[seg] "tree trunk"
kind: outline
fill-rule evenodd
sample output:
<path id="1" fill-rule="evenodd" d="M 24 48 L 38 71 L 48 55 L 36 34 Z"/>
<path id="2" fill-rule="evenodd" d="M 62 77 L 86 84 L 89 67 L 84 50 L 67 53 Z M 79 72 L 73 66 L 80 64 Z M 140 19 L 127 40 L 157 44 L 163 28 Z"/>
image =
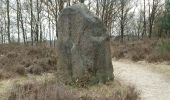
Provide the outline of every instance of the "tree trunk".
<path id="1" fill-rule="evenodd" d="M 103 23 L 105 23 L 104 20 L 105 13 L 106 5 L 106 1 L 104 0 L 103 2 L 102 15 L 102 19 Z"/>
<path id="2" fill-rule="evenodd" d="M 158 34 L 159 32 L 159 38 L 162 38 L 162 29 L 159 29 Z"/>
<path id="3" fill-rule="evenodd" d="M 40 21 L 40 41 L 42 44 L 42 33 L 43 35 L 42 28 L 42 23 Z"/>
<path id="4" fill-rule="evenodd" d="M 150 24 L 149 29 L 149 38 L 151 38 L 154 24 L 156 14 L 157 10 L 156 12 L 159 2 L 154 0 L 152 2 L 152 11 L 150 11 L 151 7 L 149 3 L 149 26 Z"/>
<path id="5" fill-rule="evenodd" d="M 25 27 L 24 33 L 25 43 L 28 44 L 28 42 L 27 39 L 28 41 L 27 36 L 27 27 L 26 23 L 27 25 L 26 21 L 27 17 L 26 16 L 24 23 L 26 24 L 23 24 Z M 22 16 L 22 14 L 20 15 Z M 22 18 L 23 17 L 21 17 L 21 18 Z"/>
<path id="6" fill-rule="evenodd" d="M 19 6 L 19 2 L 20 1 L 16 0 L 17 4 L 17 24 L 18 36 L 18 43 L 20 43 L 20 28 L 19 24 L 20 16 L 20 11 L 18 10 L 20 10 Z"/>
<path id="7" fill-rule="evenodd" d="M 56 5 L 55 8 L 55 14 L 56 12 L 55 18 L 56 30 L 56 36 L 58 39 L 58 28 L 57 30 L 58 26 L 57 27 L 58 19 L 58 11 L 57 4 L 58 6 L 57 0 L 55 0 Z"/>
<path id="8" fill-rule="evenodd" d="M 30 0 L 31 13 L 31 23 L 30 21 L 31 25 L 31 45 L 33 46 L 34 39 L 33 38 L 33 11 L 32 0 Z"/>
<path id="9" fill-rule="evenodd" d="M 49 4 L 47 4 L 48 12 L 48 26 L 49 32 L 48 32 L 50 40 L 50 46 L 52 46 L 52 41 L 51 37 L 52 39 L 51 34 L 51 24 L 50 17 Z M 61 1 L 62 1 L 63 0 L 61 0 Z"/>
<path id="10" fill-rule="evenodd" d="M 143 29 L 142 37 L 143 39 L 144 35 L 146 35 L 146 0 L 144 0 L 144 22 Z"/>
<path id="11" fill-rule="evenodd" d="M 96 2 L 96 15 L 99 16 L 99 2 L 100 1 L 96 0 L 97 4 Z"/>
<path id="12" fill-rule="evenodd" d="M 149 29 L 149 38 L 153 37 L 152 36 L 152 32 L 153 26 L 152 22 L 150 22 Z"/>
<path id="13" fill-rule="evenodd" d="M 37 16 L 36 29 L 36 41 L 38 44 L 39 38 L 39 22 L 40 20 L 39 11 L 40 13 L 39 8 L 39 0 L 37 0 Z"/>
<path id="14" fill-rule="evenodd" d="M 122 0 L 121 3 L 121 19 L 120 24 L 121 26 L 120 25 L 121 31 L 121 41 L 123 44 L 124 34 L 124 0 Z"/>
<path id="15" fill-rule="evenodd" d="M 6 38 L 5 40 L 6 36 L 5 36 L 7 32 L 7 24 L 6 17 L 4 17 L 5 24 L 4 33 L 4 43 L 6 42 Z"/>
<path id="16" fill-rule="evenodd" d="M 26 33 L 25 32 L 23 19 L 21 9 L 20 10 L 20 20 L 22 31 L 24 44 L 26 44 Z"/>
<path id="17" fill-rule="evenodd" d="M 7 28 L 8 34 L 8 43 L 12 43 L 11 42 L 10 36 L 11 38 L 10 29 L 10 16 L 9 12 L 10 14 L 9 7 L 9 0 L 7 0 L 7 14 L 8 24 Z"/>
<path id="18" fill-rule="evenodd" d="M 3 45 L 3 28 L 2 26 L 0 31 L 1 37 L 1 42 Z"/>

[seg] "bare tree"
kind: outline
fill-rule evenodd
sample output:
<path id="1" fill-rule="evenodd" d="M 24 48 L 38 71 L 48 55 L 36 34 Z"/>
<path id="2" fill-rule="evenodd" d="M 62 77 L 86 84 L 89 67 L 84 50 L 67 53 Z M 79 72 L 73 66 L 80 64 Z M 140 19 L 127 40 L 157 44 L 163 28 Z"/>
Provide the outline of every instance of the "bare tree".
<path id="1" fill-rule="evenodd" d="M 130 0 L 120 0 L 120 11 L 121 9 L 120 18 L 120 26 L 121 40 L 122 44 L 124 39 L 124 34 L 125 26 L 127 22 L 128 19 L 127 16 L 131 8 L 127 6 L 129 5 L 127 4 L 131 1 Z"/>
<path id="2" fill-rule="evenodd" d="M 118 1 L 114 0 L 95 0 L 93 3 L 95 2 L 96 4 L 95 11 L 97 12 L 95 12 L 97 16 L 101 18 L 103 22 L 107 29 L 107 30 L 110 34 L 111 37 L 113 26 L 113 25 L 115 21 L 118 16 L 118 14 L 120 10 L 120 6 L 118 5 Z"/>
<path id="3" fill-rule="evenodd" d="M 152 35 L 153 27 L 154 23 L 157 11 L 159 6 L 160 0 L 153 0 L 152 3 L 152 7 L 151 5 L 149 1 L 148 0 L 149 10 L 149 37 L 150 39 Z"/>
<path id="4" fill-rule="evenodd" d="M 140 11 L 141 13 L 140 13 L 138 18 L 137 21 L 137 34 L 139 40 L 140 38 L 140 34 L 142 33 L 143 25 L 142 27 L 143 23 L 143 18 L 142 20 L 143 16 L 142 18 L 142 11 Z"/>
<path id="5" fill-rule="evenodd" d="M 64 7 L 64 0 L 58 0 L 59 8 L 59 12 L 61 12 Z"/>

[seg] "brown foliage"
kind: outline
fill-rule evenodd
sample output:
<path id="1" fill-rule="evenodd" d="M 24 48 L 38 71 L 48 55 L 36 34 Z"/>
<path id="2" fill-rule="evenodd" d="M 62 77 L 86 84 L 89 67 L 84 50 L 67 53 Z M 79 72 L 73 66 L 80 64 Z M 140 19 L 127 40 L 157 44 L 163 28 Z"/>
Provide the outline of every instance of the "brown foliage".
<path id="1" fill-rule="evenodd" d="M 119 83 L 119 86 L 115 85 L 111 86 L 103 86 L 106 87 L 110 87 L 106 89 L 110 91 L 113 93 L 109 96 L 103 95 L 97 93 L 97 89 L 92 92 L 88 90 L 92 87 L 85 86 L 86 90 L 82 89 L 82 88 L 78 90 L 74 90 L 60 84 L 51 82 L 39 83 L 35 81 L 32 81 L 25 84 L 16 84 L 10 93 L 6 94 L 11 96 L 9 96 L 8 100 L 114 100 L 138 100 L 139 96 L 139 95 L 134 88 L 130 87 L 126 89 L 113 89 L 113 91 L 112 91 L 112 87 L 122 87 Z M 44 46 L 32 47 L 27 46 L 27 47 L 24 46 L 2 45 L 0 49 L 0 79 L 9 78 L 14 77 L 18 75 L 22 75 L 22 76 L 28 73 L 35 74 L 40 74 L 44 72 L 48 72 L 55 71 L 56 69 L 57 59 L 57 55 L 55 49 L 49 48 Z M 81 90 L 87 91 L 83 94 Z M 105 90 L 105 88 L 100 90 L 102 91 Z"/>
<path id="2" fill-rule="evenodd" d="M 107 94 L 106 92 L 110 91 L 114 90 L 113 91 L 110 96 L 109 96 L 98 94 L 98 91 L 100 91 L 100 88 L 97 92 L 97 90 L 100 86 L 95 88 L 97 88 L 97 89 L 93 91 L 88 90 L 83 88 L 76 90 L 78 89 L 74 89 L 70 90 L 70 88 L 66 86 L 60 85 L 54 82 L 51 83 L 39 84 L 35 82 L 28 82 L 27 84 L 21 85 L 16 85 L 15 88 L 11 92 L 8 100 L 140 100 L 139 95 L 138 91 L 137 93 L 134 87 L 130 86 L 123 90 L 119 89 L 108 88 L 106 88 L 110 90 L 105 90 L 105 88 L 101 88 L 101 91 L 106 93 L 103 94 Z M 116 85 L 116 88 L 118 88 L 123 87 L 120 85 Z M 109 84 L 108 87 L 110 87 Z M 104 85 L 103 87 L 105 87 Z M 88 88 L 90 88 L 89 86 Z M 125 90 L 127 91 L 124 91 Z"/>
<path id="3" fill-rule="evenodd" d="M 10 95 L 8 100 L 76 100 L 72 93 L 66 90 L 60 85 L 60 86 L 56 84 L 39 84 L 32 82 L 22 85 L 18 85 L 16 86 L 14 91 L 12 91 Z"/>
<path id="4" fill-rule="evenodd" d="M 123 44 L 113 41 L 111 47 L 112 51 L 112 55 L 113 59 L 114 57 L 118 59 L 124 58 L 133 60 L 134 61 L 138 61 L 145 60 L 149 62 L 156 62 L 169 61 L 170 59 L 170 55 L 166 54 L 161 54 L 158 49 L 158 43 L 161 41 L 155 40 L 150 40 L 144 39 L 146 40 L 142 40 L 131 42 L 127 42 Z"/>
<path id="5" fill-rule="evenodd" d="M 34 47 L 30 46 L 17 45 L 13 44 L 14 45 L 1 45 L 0 52 L 0 69 L 4 71 L 4 73 L 0 73 L 0 79 L 14 77 L 18 75 L 24 75 L 27 73 L 36 74 L 40 74 L 44 72 L 56 70 L 57 59 L 57 55 L 55 49 L 47 47 L 48 46 L 38 46 Z M 9 74 L 6 74 L 7 73 Z"/>
<path id="6" fill-rule="evenodd" d="M 19 64 L 19 65 L 16 66 L 16 70 L 15 68 L 17 74 L 22 75 L 22 76 L 26 74 L 25 67 L 24 66 Z"/>

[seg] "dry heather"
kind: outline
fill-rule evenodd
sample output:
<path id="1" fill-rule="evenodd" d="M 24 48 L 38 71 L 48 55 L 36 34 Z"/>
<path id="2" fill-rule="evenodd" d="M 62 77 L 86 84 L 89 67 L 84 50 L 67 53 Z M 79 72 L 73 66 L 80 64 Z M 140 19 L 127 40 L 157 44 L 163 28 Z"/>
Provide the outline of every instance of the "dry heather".
<path id="1" fill-rule="evenodd" d="M 14 45 L 0 45 L 0 79 L 12 78 L 13 77 L 18 76 L 22 76 L 28 74 L 26 73 L 36 74 L 40 74 L 44 72 L 48 72 L 51 71 L 56 70 L 57 55 L 54 49 L 49 48 L 46 46 L 38 46 L 36 47 L 19 45 L 12 44 Z"/>
<path id="2" fill-rule="evenodd" d="M 10 91 L 5 94 L 5 97 L 7 97 L 7 100 L 138 100 L 139 98 L 139 93 L 134 89 L 136 88 L 124 85 L 123 85 L 119 82 L 118 81 L 110 82 L 105 85 L 79 87 L 74 83 L 68 86 L 64 85 L 61 84 L 64 84 L 60 81 L 55 81 L 60 79 L 56 78 L 49 81 L 48 80 L 44 82 L 39 82 L 35 80 L 28 81 L 21 84 L 20 83 L 16 83 Z M 46 46 L 38 46 L 34 47 L 28 46 L 16 45 L 12 44 L 14 45 L 1 45 L 0 52 L 0 79 L 3 79 L 17 77 L 27 75 L 31 73 L 32 74 L 41 75 L 41 74 L 46 72 L 50 72 L 54 73 L 57 68 L 56 66 L 57 62 L 57 54 L 55 49 L 54 48 L 50 48 Z"/>
<path id="3" fill-rule="evenodd" d="M 26 84 L 22 85 L 16 85 L 13 91 L 11 91 L 11 93 L 8 99 L 9 100 L 139 100 L 139 94 L 140 93 L 136 92 L 135 88 L 131 87 L 126 87 L 122 85 L 116 81 L 117 82 L 106 84 L 108 85 L 101 85 L 89 87 L 85 89 L 86 88 L 78 88 L 67 86 L 60 85 L 52 82 L 53 83 L 43 84 L 39 84 L 34 82 L 30 82 Z"/>
<path id="4" fill-rule="evenodd" d="M 169 46 L 170 40 L 158 40 L 154 39 L 152 40 L 144 39 L 146 40 L 142 40 L 131 42 L 127 42 L 123 44 L 122 44 L 118 42 L 112 41 L 111 47 L 112 53 L 112 57 L 118 59 L 124 58 L 126 59 L 130 59 L 134 61 L 138 61 L 145 60 L 149 62 L 157 62 L 170 61 L 170 48 Z"/>

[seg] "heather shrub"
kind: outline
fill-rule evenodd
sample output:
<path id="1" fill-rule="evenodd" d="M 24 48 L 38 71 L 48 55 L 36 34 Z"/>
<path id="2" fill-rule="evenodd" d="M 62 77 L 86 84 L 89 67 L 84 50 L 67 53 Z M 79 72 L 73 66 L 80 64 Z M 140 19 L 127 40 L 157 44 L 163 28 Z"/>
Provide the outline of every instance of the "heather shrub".
<path id="1" fill-rule="evenodd" d="M 0 79 L 10 78 L 18 76 L 18 75 L 21 76 L 28 74 L 28 73 L 33 74 L 39 75 L 45 72 L 49 72 L 56 71 L 57 69 L 56 65 L 57 63 L 57 54 L 55 48 L 51 48 L 44 45 L 38 46 L 27 46 L 21 45 L 11 44 L 9 45 L 0 45 L 1 46 L 0 51 L 0 69 L 4 71 L 5 72 L 0 75 Z"/>
<path id="2" fill-rule="evenodd" d="M 130 86 L 126 87 L 119 84 L 101 85 L 92 87 L 80 88 L 72 87 L 59 84 L 54 82 L 47 83 L 37 83 L 32 81 L 25 84 L 16 84 L 13 89 L 10 93 L 8 100 L 140 100 L 139 95 L 140 95 L 133 86 Z"/>
<path id="3" fill-rule="evenodd" d="M 115 58 L 120 59 L 124 58 L 133 60 L 134 61 L 138 61 L 145 60 L 149 62 L 157 62 L 170 61 L 170 39 L 156 40 L 152 39 L 154 40 L 142 40 L 130 42 L 126 41 L 128 42 L 121 44 L 123 43 L 112 43 L 111 47 L 112 53 L 112 57 Z M 115 42 L 114 40 L 113 42 Z"/>

